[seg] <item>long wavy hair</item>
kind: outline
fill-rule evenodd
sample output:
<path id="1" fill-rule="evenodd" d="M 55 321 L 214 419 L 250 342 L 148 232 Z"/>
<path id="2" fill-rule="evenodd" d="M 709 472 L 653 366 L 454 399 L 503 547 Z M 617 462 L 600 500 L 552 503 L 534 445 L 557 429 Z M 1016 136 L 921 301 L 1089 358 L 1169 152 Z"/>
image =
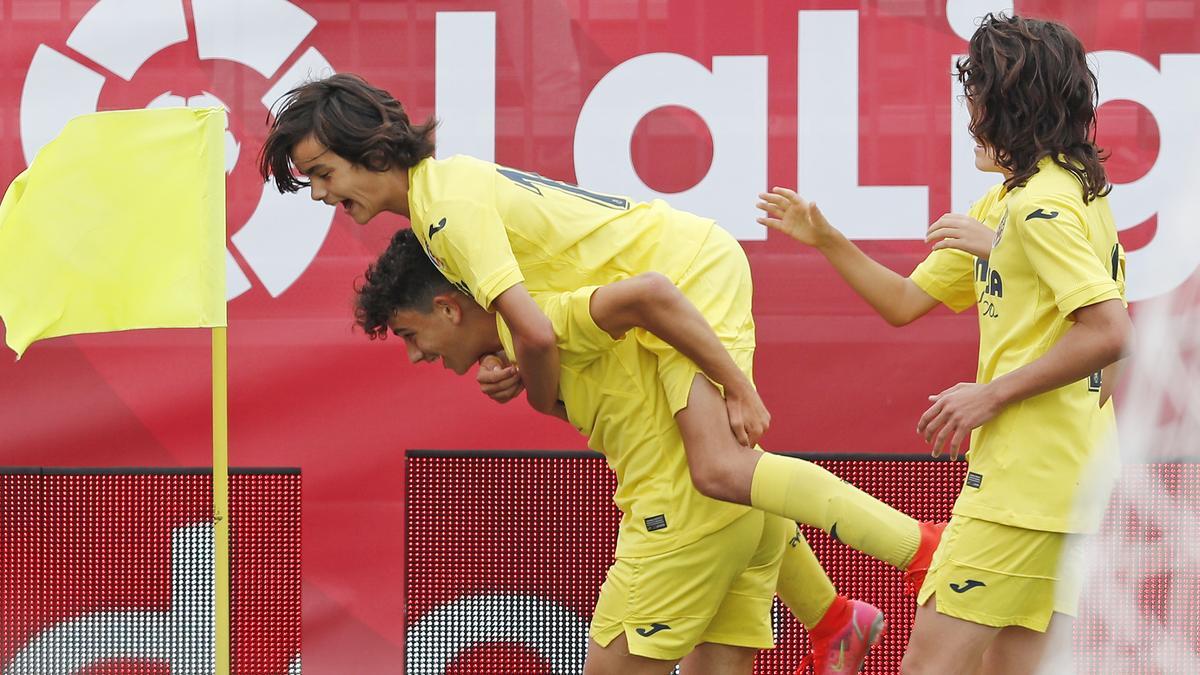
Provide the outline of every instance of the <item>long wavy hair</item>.
<path id="1" fill-rule="evenodd" d="M 1095 145 L 1097 94 L 1097 78 L 1088 65 L 1083 45 L 1067 27 L 1051 21 L 987 14 L 970 40 L 968 56 L 955 63 L 958 77 L 971 108 L 970 134 L 994 155 L 995 162 L 1012 175 L 1004 182 L 1008 189 L 1024 185 L 1037 171 L 1037 163 L 1046 156 L 1076 177 L 1081 184 L 1085 203 L 1107 194 L 1111 189 L 1103 164 L 1108 155 Z"/>
<path id="2" fill-rule="evenodd" d="M 308 185 L 308 181 L 293 174 L 289 156 L 295 145 L 310 135 L 333 152 L 351 162 L 375 171 L 386 171 L 394 167 L 407 168 L 434 154 L 433 132 L 437 123 L 432 117 L 420 126 L 412 124 L 401 103 L 386 91 L 372 86 L 356 74 L 342 73 L 301 85 L 286 93 L 258 157 L 260 173 L 264 180 L 272 179 L 280 192 L 295 192 Z"/>

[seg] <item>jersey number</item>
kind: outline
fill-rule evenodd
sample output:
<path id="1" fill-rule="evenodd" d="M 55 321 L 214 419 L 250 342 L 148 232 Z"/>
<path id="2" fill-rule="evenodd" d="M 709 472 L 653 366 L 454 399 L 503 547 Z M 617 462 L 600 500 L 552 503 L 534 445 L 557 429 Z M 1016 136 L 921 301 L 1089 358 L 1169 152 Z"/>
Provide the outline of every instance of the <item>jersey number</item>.
<path id="1" fill-rule="evenodd" d="M 576 186 L 546 178 L 534 173 L 529 173 L 499 166 L 498 172 L 521 187 L 542 196 L 541 186 L 578 197 L 592 203 L 609 208 L 619 210 L 628 210 L 629 202 L 626 198 L 589 191 Z"/>

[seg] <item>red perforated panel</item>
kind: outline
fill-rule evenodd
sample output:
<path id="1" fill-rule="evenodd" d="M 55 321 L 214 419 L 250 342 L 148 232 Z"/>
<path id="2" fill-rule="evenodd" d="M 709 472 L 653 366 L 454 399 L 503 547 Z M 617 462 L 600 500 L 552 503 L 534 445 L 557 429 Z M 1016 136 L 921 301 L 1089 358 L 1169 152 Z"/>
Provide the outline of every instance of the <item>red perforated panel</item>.
<path id="1" fill-rule="evenodd" d="M 10 675 L 40 675 L 53 672 L 146 675 L 213 672 L 213 577 L 211 476 L 197 473 L 80 473 L 0 473 L 0 669 Z M 299 673 L 300 621 L 300 474 L 235 474 L 230 480 L 233 670 L 240 674 Z"/>
<path id="2" fill-rule="evenodd" d="M 619 514 L 610 501 L 614 479 L 599 457 L 584 454 L 504 453 L 411 453 L 407 464 L 407 672 L 412 674 L 455 673 L 540 673 L 579 672 L 586 654 L 586 626 L 614 546 Z M 1076 629 L 1077 666 L 1082 673 L 1128 672 L 1185 673 L 1195 661 L 1200 631 L 1196 561 L 1184 557 L 1192 549 L 1185 520 L 1200 507 L 1200 472 L 1195 465 L 1154 465 L 1145 473 L 1131 468 L 1120 489 L 1104 532 L 1094 543 L 1092 586 Z M 805 534 L 840 592 L 872 602 L 884 610 L 890 629 L 866 662 L 864 673 L 897 673 L 915 610 L 911 596 L 905 596 L 899 571 L 837 543 L 822 532 L 805 527 Z M 817 463 L 920 520 L 946 520 L 965 473 L 964 463 L 891 460 L 822 460 Z M 807 648 L 807 634 L 775 603 L 778 648 L 760 654 L 755 673 L 791 673 Z M 1129 597 L 1103 593 L 1109 586 L 1123 586 Z M 1164 642 L 1173 652 L 1161 649 L 1168 623 L 1177 634 Z M 1190 586 L 1192 592 L 1184 598 L 1177 592 Z"/>

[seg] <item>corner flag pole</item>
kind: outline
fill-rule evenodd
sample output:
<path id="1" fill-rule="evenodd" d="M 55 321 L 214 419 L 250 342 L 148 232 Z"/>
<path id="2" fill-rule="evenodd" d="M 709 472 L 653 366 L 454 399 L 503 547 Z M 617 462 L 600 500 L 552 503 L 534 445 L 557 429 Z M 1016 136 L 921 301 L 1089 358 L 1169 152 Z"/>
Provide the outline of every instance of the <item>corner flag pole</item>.
<path id="1" fill-rule="evenodd" d="M 213 372 L 212 385 L 213 407 L 213 507 L 214 527 L 215 591 L 216 653 L 216 675 L 227 675 L 231 674 L 229 534 L 228 491 L 228 436 L 227 413 L 227 327 L 214 327 L 212 331 L 212 356 Z"/>

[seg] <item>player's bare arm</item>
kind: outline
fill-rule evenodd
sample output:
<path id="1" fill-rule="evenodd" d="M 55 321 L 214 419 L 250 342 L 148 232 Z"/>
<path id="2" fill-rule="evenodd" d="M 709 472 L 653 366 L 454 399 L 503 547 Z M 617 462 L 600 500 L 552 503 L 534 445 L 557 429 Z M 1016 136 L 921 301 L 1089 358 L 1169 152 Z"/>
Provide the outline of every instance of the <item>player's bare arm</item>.
<path id="1" fill-rule="evenodd" d="M 1039 358 L 988 383 L 959 383 L 930 398 L 931 405 L 919 420 L 917 431 L 931 446 L 934 457 L 946 450 L 955 459 L 972 431 L 994 417 L 1006 406 L 1077 381 L 1118 361 L 1124 354 L 1132 332 L 1132 322 L 1121 300 L 1112 299 L 1077 309 L 1074 313 L 1075 323 L 1052 348 Z"/>
<path id="2" fill-rule="evenodd" d="M 828 222 L 815 203 L 809 202 L 787 188 L 776 187 L 769 193 L 762 193 L 757 207 L 767 215 L 757 219 L 760 224 L 783 232 L 803 243 L 817 249 L 833 266 L 839 275 L 891 325 L 900 326 L 908 324 L 931 310 L 940 303 L 909 279 L 873 260 Z"/>
<path id="3" fill-rule="evenodd" d="M 499 312 L 511 331 L 516 358 L 521 365 L 520 376 L 530 404 L 535 410 L 547 414 L 553 414 L 558 401 L 559 371 L 559 357 L 557 349 L 557 341 L 551 322 L 533 300 L 523 284 L 516 284 L 500 294 L 493 303 L 495 310 Z"/>
<path id="4" fill-rule="evenodd" d="M 598 327 L 616 338 L 636 327 L 644 328 L 695 362 L 707 376 L 723 387 L 731 430 L 742 445 L 754 446 L 769 427 L 770 415 L 750 380 L 735 363 L 701 313 L 666 276 L 656 273 L 646 273 L 598 288 L 591 298 L 590 312 Z"/>
<path id="5" fill-rule="evenodd" d="M 1111 399 L 1115 391 L 1121 376 L 1125 369 L 1125 364 L 1124 360 L 1120 360 L 1109 365 L 1102 369 L 1101 376 L 1101 387 L 1098 400 L 1098 405 L 1102 407 Z M 1131 352 L 1131 348 L 1127 348 L 1126 353 Z"/>

